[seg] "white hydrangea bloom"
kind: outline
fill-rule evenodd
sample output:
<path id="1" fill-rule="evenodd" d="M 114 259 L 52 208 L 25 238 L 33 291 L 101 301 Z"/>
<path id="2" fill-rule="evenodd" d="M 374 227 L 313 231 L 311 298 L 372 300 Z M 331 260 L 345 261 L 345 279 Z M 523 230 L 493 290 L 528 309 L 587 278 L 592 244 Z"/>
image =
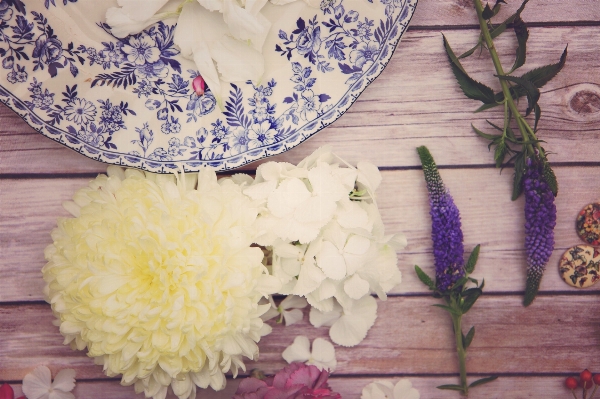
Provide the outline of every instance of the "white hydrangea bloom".
<path id="1" fill-rule="evenodd" d="M 368 385 L 363 389 L 361 399 L 420 399 L 420 394 L 418 390 L 412 387 L 412 383 L 407 379 L 401 379 L 398 383 L 394 384 L 389 381 L 376 381 Z"/>
<path id="2" fill-rule="evenodd" d="M 288 163 L 267 162 L 259 167 L 253 184 L 244 189 L 244 193 L 259 203 L 259 216 L 255 223 L 259 243 L 272 249 L 271 274 L 282 281 L 281 294 L 292 294 L 304 297 L 313 308 L 324 313 L 336 311 L 336 307 L 341 307 L 344 315 L 330 332 L 333 342 L 352 347 L 363 340 L 376 318 L 376 303 L 369 295 L 374 292 L 384 301 L 389 291 L 402 280 L 397 265 L 396 250 L 406 247 L 406 239 L 401 235 L 385 235 L 384 226 L 375 201 L 375 195 L 382 179 L 377 167 L 367 162 L 360 162 L 356 169 L 330 151 L 330 147 L 322 147 L 295 166 Z M 352 320 L 360 320 L 361 326 L 355 329 Z M 353 329 L 347 333 L 343 329 Z"/>
<path id="3" fill-rule="evenodd" d="M 288 363 L 297 362 L 303 362 L 308 365 L 314 365 L 321 370 L 328 370 L 329 372 L 333 372 L 338 364 L 335 355 L 335 349 L 331 343 L 322 338 L 316 338 L 313 342 L 311 352 L 310 340 L 305 336 L 299 336 L 294 339 L 293 344 L 287 347 L 282 354 L 282 356 Z"/>

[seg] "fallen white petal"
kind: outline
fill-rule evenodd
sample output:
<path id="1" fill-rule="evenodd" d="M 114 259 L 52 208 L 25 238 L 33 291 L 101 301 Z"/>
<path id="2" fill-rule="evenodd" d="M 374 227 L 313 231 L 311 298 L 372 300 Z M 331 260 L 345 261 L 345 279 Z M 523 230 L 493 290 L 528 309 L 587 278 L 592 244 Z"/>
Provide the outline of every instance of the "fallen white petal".
<path id="1" fill-rule="evenodd" d="M 285 349 L 282 354 L 283 359 L 290 363 L 297 362 L 305 362 L 310 359 L 311 355 L 310 348 L 310 343 L 308 337 L 304 336 L 297 336 L 292 344 Z"/>

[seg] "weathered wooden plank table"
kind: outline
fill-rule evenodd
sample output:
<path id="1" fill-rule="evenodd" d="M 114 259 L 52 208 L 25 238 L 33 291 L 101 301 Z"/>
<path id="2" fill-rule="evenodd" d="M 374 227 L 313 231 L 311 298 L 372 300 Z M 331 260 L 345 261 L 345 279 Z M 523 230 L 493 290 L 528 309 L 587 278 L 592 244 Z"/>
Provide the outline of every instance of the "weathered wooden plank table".
<path id="1" fill-rule="evenodd" d="M 540 124 L 540 138 L 546 140 L 560 185 L 557 207 L 556 248 L 548 266 L 538 299 L 527 310 L 521 306 L 525 271 L 523 199 L 511 203 L 511 168 L 500 174 L 486 148 L 487 143 L 473 134 L 470 123 L 483 127 L 486 118 L 495 119 L 502 117 L 495 111 L 473 115 L 475 103 L 463 97 L 447 65 L 440 33 L 444 33 L 458 52 L 470 48 L 478 33 L 471 0 L 421 0 L 410 28 L 385 71 L 340 120 L 299 147 L 275 159 L 296 162 L 320 146 L 330 142 L 337 153 L 352 162 L 367 158 L 385 170 L 379 199 L 388 232 L 403 231 L 409 238 L 409 247 L 399 254 L 398 265 L 403 273 L 403 281 L 386 302 L 379 302 L 379 318 L 364 342 L 356 348 L 337 347 L 338 368 L 330 383 L 347 399 L 358 399 L 363 386 L 375 379 L 395 380 L 408 376 L 424 398 L 457 398 L 457 392 L 435 390 L 437 385 L 457 382 L 457 367 L 450 322 L 413 275 L 414 263 L 432 272 L 432 260 L 427 195 L 415 147 L 427 144 L 434 156 L 462 214 L 466 248 L 483 245 L 476 278 L 486 278 L 486 292 L 467 317 L 465 325 L 477 325 L 477 335 L 469 351 L 467 362 L 471 377 L 499 374 L 500 380 L 472 392 L 471 398 L 567 398 L 570 394 L 563 386 L 564 378 L 585 368 L 600 373 L 600 283 L 586 290 L 572 289 L 559 279 L 558 258 L 568 248 L 579 243 L 574 227 L 575 214 L 585 205 L 600 197 L 600 0 L 531 0 L 522 18 L 531 24 L 526 69 L 556 62 L 567 43 L 570 55 L 563 71 L 542 90 L 541 106 L 544 112 Z M 77 398 L 134 398 L 133 388 L 120 386 L 118 380 L 110 379 L 86 355 L 63 346 L 48 304 L 43 302 L 41 268 L 44 264 L 43 248 L 51 242 L 49 234 L 59 216 L 67 216 L 60 204 L 107 166 L 83 157 L 39 135 L 5 107 L 0 107 L 0 379 L 18 387 L 24 375 L 41 363 L 55 371 L 68 367 L 77 369 Z M 272 372 L 285 365 L 279 353 L 299 335 L 327 337 L 327 329 L 314 329 L 306 320 L 286 330 L 279 325 L 261 343 L 261 360 L 248 365 Z M 489 57 L 485 54 L 468 59 L 463 64 L 480 80 L 494 86 Z M 505 63 L 512 63 L 515 41 L 509 34 L 497 41 Z M 238 382 L 232 381 L 223 393 L 201 392 L 199 398 L 230 398 Z M 506 16 L 518 6 L 515 0 L 501 12 Z"/>

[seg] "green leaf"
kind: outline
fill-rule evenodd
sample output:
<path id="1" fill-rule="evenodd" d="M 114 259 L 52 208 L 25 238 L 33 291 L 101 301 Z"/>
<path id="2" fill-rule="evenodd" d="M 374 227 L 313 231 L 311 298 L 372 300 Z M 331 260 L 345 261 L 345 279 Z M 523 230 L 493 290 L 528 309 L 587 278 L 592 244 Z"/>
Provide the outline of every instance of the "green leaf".
<path id="1" fill-rule="evenodd" d="M 555 175 L 550 165 L 547 161 L 544 161 L 543 170 L 543 175 L 544 179 L 550 188 L 555 197 L 557 196 L 558 192 L 558 183 Z"/>
<path id="2" fill-rule="evenodd" d="M 475 328 L 473 325 L 469 331 L 467 335 L 463 339 L 463 345 L 464 349 L 467 349 L 470 345 L 471 344 L 475 334 Z"/>
<path id="3" fill-rule="evenodd" d="M 497 379 L 499 377 L 497 376 L 492 376 L 484 378 L 475 381 L 469 385 L 469 388 L 475 387 L 481 385 L 491 382 Z"/>
<path id="4" fill-rule="evenodd" d="M 492 89 L 485 85 L 472 79 L 466 72 L 457 58 L 444 35 L 443 36 L 443 41 L 452 70 L 457 81 L 464 94 L 469 98 L 481 101 L 486 104 L 495 102 L 494 93 Z"/>
<path id="5" fill-rule="evenodd" d="M 502 80 L 506 80 L 511 81 L 517 84 L 524 89 L 525 89 L 528 100 L 528 106 L 525 116 L 529 115 L 536 105 L 539 100 L 540 96 L 540 90 L 530 81 L 521 77 L 517 77 L 504 75 L 494 75 Z"/>
<path id="6" fill-rule="evenodd" d="M 433 306 L 438 307 L 447 311 L 452 314 L 457 316 L 461 316 L 462 314 L 457 310 L 451 307 L 444 305 L 439 304 L 435 304 L 431 306 Z"/>
<path id="7" fill-rule="evenodd" d="M 534 108 L 535 121 L 534 124 L 534 132 L 537 132 L 537 129 L 538 123 L 541 117 L 541 109 L 538 103 Z"/>
<path id="8" fill-rule="evenodd" d="M 522 78 L 531 82 L 538 88 L 542 87 L 552 79 L 561 71 L 564 66 L 566 62 L 568 45 L 563 52 L 560 61 L 557 63 L 548 65 L 534 69 L 522 75 L 521 78 Z"/>
<path id="9" fill-rule="evenodd" d="M 461 278 L 454 283 L 453 288 L 459 289 L 459 291 L 462 291 L 462 287 L 468 282 L 468 276 L 467 278 L 466 276 Z"/>
<path id="10" fill-rule="evenodd" d="M 529 32 L 525 23 L 519 15 L 514 22 L 514 30 L 517 38 L 518 44 L 516 51 L 516 57 L 515 62 L 512 68 L 508 74 L 510 74 L 517 69 L 524 65 L 526 58 L 526 44 L 529 37 Z"/>
<path id="11" fill-rule="evenodd" d="M 478 244 L 473 250 L 470 255 L 468 260 L 465 266 L 465 271 L 469 274 L 473 273 L 475 266 L 477 262 L 480 250 L 480 245 Z"/>
<path id="12" fill-rule="evenodd" d="M 508 148 L 504 140 L 505 139 L 501 139 L 497 141 L 495 150 L 494 159 L 496 163 L 496 167 L 499 168 L 501 167 L 507 154 Z"/>
<path id="13" fill-rule="evenodd" d="M 485 280 L 483 279 L 481 284 L 478 288 L 481 290 L 483 290 L 485 285 Z"/>
<path id="14" fill-rule="evenodd" d="M 436 287 L 434 282 L 433 281 L 419 266 L 415 265 L 415 270 L 419 279 L 427 286 L 432 290 L 435 290 Z"/>
<path id="15" fill-rule="evenodd" d="M 515 201 L 521 194 L 523 190 L 522 184 L 522 180 L 525 169 L 525 156 L 523 151 L 516 156 L 515 161 L 515 171 L 513 181 L 513 185 L 512 200 Z"/>
<path id="16" fill-rule="evenodd" d="M 463 293 L 464 301 L 461 307 L 461 310 L 463 314 L 467 313 L 481 295 L 483 291 L 479 288 L 472 288 L 467 290 Z"/>
<path id="17" fill-rule="evenodd" d="M 516 18 L 520 17 L 521 14 L 529 0 L 525 0 L 521 5 L 519 9 L 512 15 L 490 32 L 492 39 L 494 39 L 506 30 L 507 26 L 515 21 Z"/>
<path id="18" fill-rule="evenodd" d="M 482 44 L 482 39 L 481 34 L 478 41 L 478 42 L 474 47 L 462 54 L 458 57 L 458 59 L 462 59 L 467 57 L 473 54 Z"/>
<path id="19" fill-rule="evenodd" d="M 483 19 L 488 20 L 494 16 L 495 15 L 493 10 L 490 7 L 488 2 L 485 7 L 482 13 L 482 15 Z"/>
<path id="20" fill-rule="evenodd" d="M 478 129 L 473 125 L 471 125 L 476 134 L 485 139 L 490 140 L 494 140 L 501 137 L 501 135 L 493 135 L 487 134 Z"/>
<path id="21" fill-rule="evenodd" d="M 459 385 L 447 384 L 449 385 L 442 385 L 437 387 L 437 389 L 444 390 L 448 390 L 463 391 L 463 388 Z"/>

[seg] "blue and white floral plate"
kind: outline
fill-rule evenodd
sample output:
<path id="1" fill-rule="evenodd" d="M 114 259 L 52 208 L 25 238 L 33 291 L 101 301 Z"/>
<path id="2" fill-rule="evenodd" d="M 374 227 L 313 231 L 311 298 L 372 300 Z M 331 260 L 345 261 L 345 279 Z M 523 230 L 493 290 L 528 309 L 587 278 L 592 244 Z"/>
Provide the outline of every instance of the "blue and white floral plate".
<path id="1" fill-rule="evenodd" d="M 104 22 L 106 8 L 117 4 L 115 0 L 1 0 L 0 5 L 0 100 L 16 112 L 38 132 L 90 158 L 112 164 L 131 166 L 154 172 L 170 173 L 180 165 L 188 172 L 209 165 L 219 170 L 233 169 L 265 157 L 282 153 L 298 145 L 339 118 L 382 71 L 390 59 L 416 8 L 417 0 L 323 0 L 320 9 L 310 8 L 302 0 L 283 6 L 266 5 L 262 12 L 275 23 L 264 45 L 265 72 L 262 83 L 232 84 L 222 112 L 210 91 L 199 97 L 192 88 L 192 81 L 198 74 L 194 63 L 181 57 L 173 41 L 174 26 L 167 21 L 157 23 L 138 35 L 122 39 L 113 38 Z"/>

